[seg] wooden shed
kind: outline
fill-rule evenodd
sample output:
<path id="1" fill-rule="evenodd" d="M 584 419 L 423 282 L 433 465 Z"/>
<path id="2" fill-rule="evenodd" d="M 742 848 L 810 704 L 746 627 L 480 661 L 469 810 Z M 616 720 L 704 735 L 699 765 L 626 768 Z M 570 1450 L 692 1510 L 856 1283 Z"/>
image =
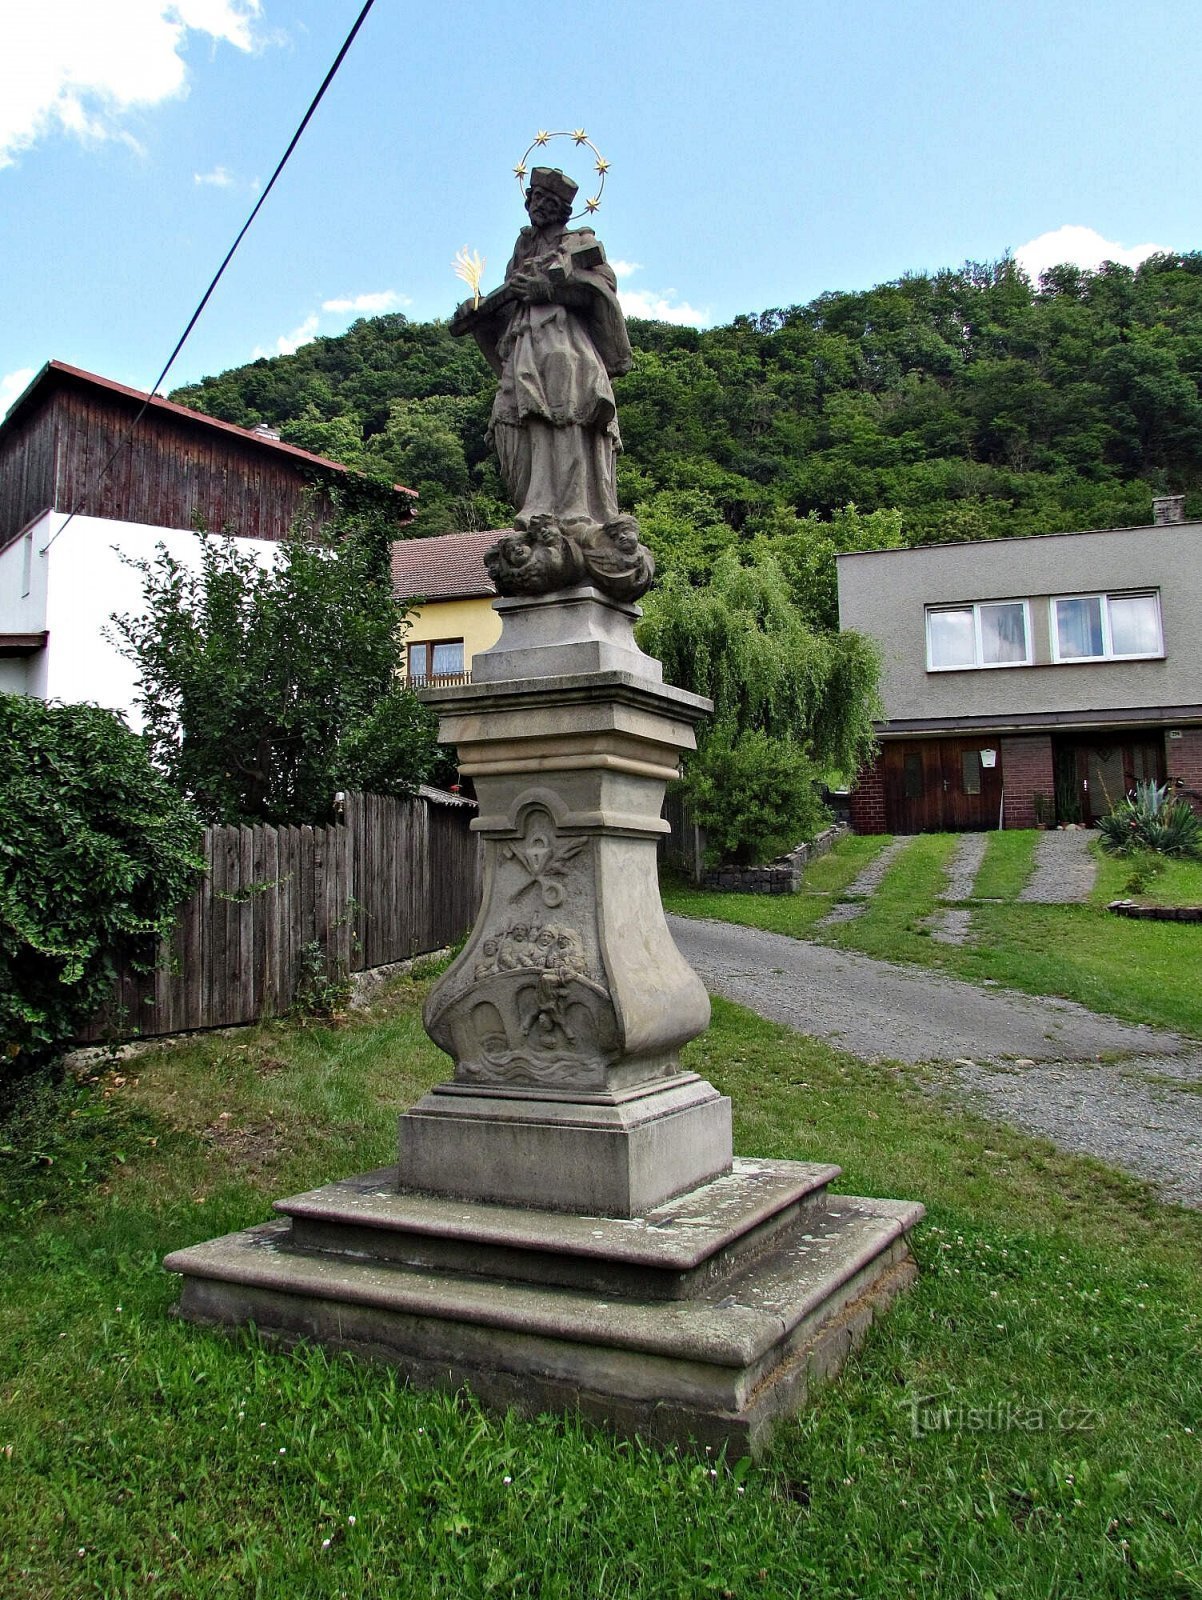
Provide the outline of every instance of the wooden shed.
<path id="1" fill-rule="evenodd" d="M 52 359 L 47 363 L 0 423 L 0 550 L 47 510 L 183 530 L 201 525 L 217 533 L 227 529 L 242 537 L 277 540 L 285 536 L 302 510 L 308 509 L 318 527 L 335 514 L 330 489 L 349 475 L 346 466 L 283 442 L 268 429 L 247 430 Z M 397 522 L 412 519 L 415 493 L 395 485 Z M 107 472 L 103 470 L 132 424 L 134 432 Z"/>

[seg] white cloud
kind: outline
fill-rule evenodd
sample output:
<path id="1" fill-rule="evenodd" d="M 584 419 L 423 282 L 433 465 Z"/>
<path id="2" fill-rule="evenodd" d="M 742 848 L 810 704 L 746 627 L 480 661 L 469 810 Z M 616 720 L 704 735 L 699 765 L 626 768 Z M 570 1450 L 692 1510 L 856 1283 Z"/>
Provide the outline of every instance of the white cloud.
<path id="1" fill-rule="evenodd" d="M 353 297 L 333 298 L 322 302 L 322 310 L 331 313 L 349 313 L 378 314 L 406 305 L 413 304 L 411 298 L 392 290 L 363 293 Z"/>
<path id="2" fill-rule="evenodd" d="M 642 270 L 642 264 L 623 260 L 614 260 L 609 263 L 616 275 L 620 279 L 631 275 Z"/>
<path id="3" fill-rule="evenodd" d="M 85 142 L 119 138 L 140 148 L 120 126 L 121 117 L 135 108 L 146 108 L 187 92 L 187 74 L 182 52 L 192 31 L 247 52 L 254 46 L 253 28 L 260 14 L 260 0 L 60 0 L 39 0 L 0 6 L 0 168 L 11 164 L 16 154 L 52 132 L 63 131 Z"/>
<path id="4" fill-rule="evenodd" d="M 1163 251 L 1166 247 L 1151 243 L 1127 247 L 1116 242 L 1107 240 L 1094 229 L 1079 225 L 1066 225 L 1047 232 L 1014 250 L 1014 258 L 1034 283 L 1041 273 L 1056 265 L 1073 264 L 1081 268 L 1094 270 L 1107 260 L 1135 268 L 1150 255 Z"/>
<path id="5" fill-rule="evenodd" d="M 223 189 L 232 187 L 235 181 L 233 177 L 223 165 L 217 165 L 208 173 L 194 173 L 194 181 L 196 185 L 209 186 Z"/>
<path id="6" fill-rule="evenodd" d="M 394 290 L 362 293 L 356 296 L 329 299 L 321 303 L 321 312 L 309 313 L 295 329 L 278 337 L 273 350 L 255 346 L 251 360 L 283 354 L 291 354 L 317 337 L 322 313 L 328 314 L 353 312 L 367 314 L 384 312 L 399 306 L 412 304 L 411 298 Z"/>
<path id="7" fill-rule="evenodd" d="M 4 416 L 11 406 L 32 380 L 35 375 L 35 368 L 21 368 L 0 377 L 0 419 Z"/>
<path id="8" fill-rule="evenodd" d="M 646 290 L 620 290 L 618 298 L 625 314 L 630 317 L 661 321 L 674 324 L 701 327 L 710 321 L 709 309 L 697 309 L 687 302 L 677 302 L 675 289 L 668 289 L 661 292 Z"/>
<path id="9" fill-rule="evenodd" d="M 257 359 L 279 355 L 290 355 L 302 346 L 312 341 L 316 336 L 319 323 L 319 316 L 314 313 L 306 317 L 294 330 L 278 337 L 273 350 L 256 347 L 253 352 L 252 359 Z"/>

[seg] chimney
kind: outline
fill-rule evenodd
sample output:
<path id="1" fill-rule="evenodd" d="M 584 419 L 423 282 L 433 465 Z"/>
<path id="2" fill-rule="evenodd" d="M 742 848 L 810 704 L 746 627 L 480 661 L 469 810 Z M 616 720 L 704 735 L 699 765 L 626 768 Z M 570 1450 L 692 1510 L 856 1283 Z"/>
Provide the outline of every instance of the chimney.
<path id="1" fill-rule="evenodd" d="M 1172 495 L 1153 498 L 1153 526 L 1164 526 L 1185 522 L 1185 495 Z"/>
<path id="2" fill-rule="evenodd" d="M 259 422 L 251 431 L 256 435 L 262 438 L 278 442 L 282 439 L 280 433 L 265 422 Z M 1183 520 L 1180 517 L 1176 520 Z"/>

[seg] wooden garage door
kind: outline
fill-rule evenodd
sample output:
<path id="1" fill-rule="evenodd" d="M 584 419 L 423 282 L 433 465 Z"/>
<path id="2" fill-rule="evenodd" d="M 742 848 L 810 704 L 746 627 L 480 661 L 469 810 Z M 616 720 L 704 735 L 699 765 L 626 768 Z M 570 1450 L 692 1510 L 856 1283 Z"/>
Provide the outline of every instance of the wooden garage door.
<path id="1" fill-rule="evenodd" d="M 1002 787 L 1000 744 L 979 738 L 889 742 L 884 745 L 882 758 L 887 831 L 907 834 L 928 831 L 974 831 L 997 827 Z M 987 766 L 988 753 L 992 750 L 995 764 Z"/>

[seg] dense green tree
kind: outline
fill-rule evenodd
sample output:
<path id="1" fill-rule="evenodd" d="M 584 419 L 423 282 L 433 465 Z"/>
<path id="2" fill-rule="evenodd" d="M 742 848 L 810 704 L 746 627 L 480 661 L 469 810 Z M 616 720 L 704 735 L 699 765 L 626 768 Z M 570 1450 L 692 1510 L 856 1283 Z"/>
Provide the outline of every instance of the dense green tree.
<path id="1" fill-rule="evenodd" d="M 719 547 L 739 548 L 776 514 L 831 522 L 850 504 L 862 515 L 900 510 L 904 543 L 985 538 L 1144 522 L 1154 492 L 1185 491 L 1191 514 L 1202 510 L 1202 253 L 1154 256 L 1136 270 L 1109 262 L 1096 272 L 1059 265 L 1032 284 L 1012 261 L 975 263 L 737 318 L 728 326 L 703 330 L 632 320 L 633 369 L 616 384 L 626 454 L 618 470 L 621 503 L 645 516 L 664 572 L 683 566 L 702 579 Z M 486 433 L 494 379 L 472 341 L 453 339 L 443 323 L 415 324 L 396 314 L 357 322 L 340 338 L 317 339 L 294 353 L 204 380 L 174 397 L 243 425 L 269 420 L 296 443 L 420 489 L 419 532 L 495 524 L 506 511 Z M 697 496 L 698 526 L 689 533 L 681 524 L 686 502 L 664 496 Z"/>
<path id="2" fill-rule="evenodd" d="M 158 935 L 165 933 L 203 863 L 198 853 L 200 826 L 196 813 L 152 764 L 146 744 L 113 713 L 92 705 L 59 705 L 22 695 L 0 695 L 0 950 L 0 1116 L 7 1098 L 4 1082 L 52 1064 L 111 992 L 117 967 L 124 959 L 150 967 Z"/>
<path id="3" fill-rule="evenodd" d="M 209 822 L 325 822 L 338 789 L 368 787 L 379 793 L 410 793 L 445 762 L 436 740 L 436 719 L 398 684 L 405 615 L 392 596 L 388 563 L 389 537 L 374 518 L 350 518 L 321 539 L 296 535 L 278 547 L 269 566 L 228 540 L 202 536 L 200 566 L 193 572 L 160 547 L 155 559 L 136 562 L 143 574 L 145 609 L 114 620 L 117 639 L 141 672 L 137 700 L 155 762 Z"/>
<path id="4" fill-rule="evenodd" d="M 859 634 L 822 632 L 808 625 L 776 560 L 762 553 L 743 564 L 729 551 L 715 563 L 708 584 L 698 588 L 682 574 L 671 575 L 645 599 L 646 614 L 638 632 L 642 647 L 662 659 L 666 679 L 712 698 L 715 707 L 682 780 L 692 813 L 707 833 L 712 851 L 738 861 L 762 859 L 814 832 L 823 814 L 815 789 L 825 772 L 854 772 L 874 748 L 873 718 L 880 711 L 876 691 L 878 660 L 874 646 Z"/>

